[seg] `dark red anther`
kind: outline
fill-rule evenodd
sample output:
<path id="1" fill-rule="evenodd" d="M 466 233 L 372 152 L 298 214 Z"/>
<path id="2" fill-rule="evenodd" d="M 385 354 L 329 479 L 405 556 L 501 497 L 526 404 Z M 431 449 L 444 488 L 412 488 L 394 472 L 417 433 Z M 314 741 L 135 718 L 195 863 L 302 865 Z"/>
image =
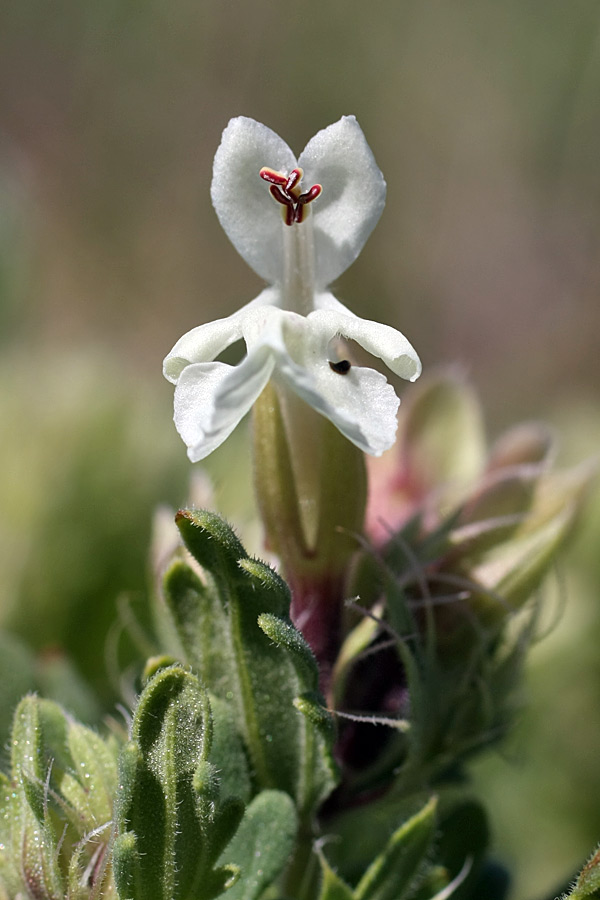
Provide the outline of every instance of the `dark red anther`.
<path id="1" fill-rule="evenodd" d="M 269 183 L 270 194 L 277 202 L 286 207 L 284 215 L 286 225 L 290 226 L 303 221 L 306 215 L 305 210 L 306 205 L 318 197 L 323 192 L 320 184 L 313 185 L 308 191 L 300 194 L 300 183 L 303 176 L 303 170 L 299 167 L 294 168 L 287 176 L 269 167 L 262 167 L 259 173 L 260 177 Z"/>

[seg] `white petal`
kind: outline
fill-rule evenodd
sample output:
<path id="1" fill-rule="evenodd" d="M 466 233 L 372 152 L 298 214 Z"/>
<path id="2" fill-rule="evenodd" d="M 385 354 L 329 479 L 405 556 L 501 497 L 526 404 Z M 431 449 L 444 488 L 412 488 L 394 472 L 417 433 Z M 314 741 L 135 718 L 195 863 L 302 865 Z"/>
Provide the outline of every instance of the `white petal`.
<path id="1" fill-rule="evenodd" d="M 379 456 L 394 444 L 397 430 L 397 412 L 400 402 L 393 389 L 384 376 L 374 370 L 355 366 L 345 376 L 334 373 L 327 363 L 327 368 L 309 369 L 293 365 L 284 367 L 280 370 L 290 388 L 335 425 L 343 435 L 368 454 Z"/>
<path id="2" fill-rule="evenodd" d="M 323 192 L 312 204 L 316 261 L 316 279 L 319 287 L 325 287 L 338 277 L 357 257 L 379 218 L 385 204 L 386 184 L 360 127 L 353 115 L 342 119 L 316 134 L 309 142 L 297 162 L 304 170 L 303 189 L 307 190 L 315 183 L 322 184 Z"/>
<path id="3" fill-rule="evenodd" d="M 296 166 L 296 159 L 287 144 L 270 129 L 250 118 L 240 117 L 231 120 L 223 132 L 222 140 L 214 159 L 211 193 L 212 201 L 221 224 L 230 239 L 242 257 L 265 280 L 272 283 L 281 282 L 283 275 L 282 216 L 278 205 L 270 195 L 269 186 L 259 175 L 260 169 L 266 166 L 287 173 Z"/>
<path id="4" fill-rule="evenodd" d="M 230 345 L 242 337 L 242 328 L 241 319 L 232 316 L 224 319 L 219 319 L 197 327 L 183 335 L 168 354 L 163 363 L 163 374 L 172 383 L 177 384 L 182 372 L 193 363 L 206 362 L 211 361 Z"/>
<path id="5" fill-rule="evenodd" d="M 262 291 L 260 295 L 229 317 L 213 321 L 199 326 L 188 332 L 180 338 L 166 357 L 163 363 L 163 374 L 170 381 L 176 384 L 183 370 L 192 363 L 213 361 L 223 350 L 242 337 L 244 318 L 250 310 L 263 306 L 277 305 L 281 299 L 279 289 L 270 287 Z"/>
<path id="6" fill-rule="evenodd" d="M 315 305 L 317 309 L 309 314 L 308 318 L 314 325 L 357 342 L 369 353 L 380 358 L 395 374 L 414 382 L 421 373 L 421 362 L 416 352 L 406 337 L 400 332 L 390 326 L 361 318 L 355 315 L 329 293 L 321 293 L 316 299 Z"/>
<path id="7" fill-rule="evenodd" d="M 234 367 L 221 363 L 197 363 L 187 366 L 180 376 L 175 392 L 175 409 L 174 420 L 178 431 L 188 448 L 188 455 L 192 462 L 196 462 L 208 455 L 228 437 L 242 418 L 249 410 L 269 380 L 274 366 L 274 358 L 267 348 L 259 348 L 255 353 L 247 356 L 239 365 Z"/>
<path id="8" fill-rule="evenodd" d="M 382 374 L 368 368 L 352 367 L 346 375 L 338 374 L 332 370 L 327 359 L 326 348 L 330 335 L 321 329 L 314 329 L 306 319 L 302 329 L 295 319 L 282 319 L 283 331 L 287 352 L 278 352 L 276 376 L 314 408 L 329 419 L 350 440 L 366 453 L 378 456 L 394 444 L 396 432 L 399 401 L 393 389 Z"/>

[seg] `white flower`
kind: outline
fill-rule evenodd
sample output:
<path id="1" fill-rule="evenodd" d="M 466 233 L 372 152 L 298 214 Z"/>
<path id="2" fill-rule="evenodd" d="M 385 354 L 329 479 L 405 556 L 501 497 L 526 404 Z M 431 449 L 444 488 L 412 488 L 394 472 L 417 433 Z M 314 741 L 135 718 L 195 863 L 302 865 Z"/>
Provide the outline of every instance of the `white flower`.
<path id="1" fill-rule="evenodd" d="M 257 273 L 271 283 L 257 298 L 232 315 L 195 328 L 180 339 L 164 361 L 164 375 L 175 384 L 175 423 L 193 462 L 204 458 L 223 442 L 251 407 L 271 377 L 292 391 L 333 422 L 346 437 L 368 454 L 379 455 L 394 443 L 399 400 L 384 376 L 373 369 L 352 365 L 334 354 L 338 337 L 352 339 L 402 377 L 415 381 L 421 370 L 419 358 L 407 339 L 393 328 L 357 317 L 325 289 L 355 260 L 383 210 L 386 185 L 355 117 L 345 117 L 312 137 L 297 161 L 288 146 L 269 128 L 251 119 L 241 117 L 230 120 L 215 157 L 211 195 L 219 220 L 237 250 Z M 225 348 L 243 338 L 248 353 L 237 367 L 215 361 Z"/>

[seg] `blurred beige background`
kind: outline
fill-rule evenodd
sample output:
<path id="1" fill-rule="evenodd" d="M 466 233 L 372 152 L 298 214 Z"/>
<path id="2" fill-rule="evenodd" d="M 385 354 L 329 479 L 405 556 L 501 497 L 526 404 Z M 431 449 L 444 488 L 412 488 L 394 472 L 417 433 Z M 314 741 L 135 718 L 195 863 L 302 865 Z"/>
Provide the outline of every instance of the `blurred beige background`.
<path id="1" fill-rule="evenodd" d="M 208 200 L 212 157 L 227 119 L 241 112 L 271 125 L 298 151 L 315 131 L 348 112 L 357 115 L 389 184 L 388 209 L 362 256 L 340 282 L 339 293 L 360 312 L 376 314 L 407 331 L 428 365 L 443 360 L 463 360 L 498 416 L 539 413 L 540 401 L 575 388 L 593 389 L 599 363 L 596 350 L 598 262 L 600 10 L 592 0 L 522 2 L 485 0 L 350 3 L 308 1 L 287 6 L 262 0 L 244 5 L 227 2 L 92 0 L 8 0 L 0 14 L 1 180 L 5 268 L 24 266 L 5 301 L 3 334 L 15 327 L 26 345 L 37 339 L 64 347 L 98 341 L 150 373 L 181 331 L 218 313 L 228 313 L 253 294 L 259 284 L 222 235 Z"/>
<path id="2" fill-rule="evenodd" d="M 212 317 L 228 314 L 257 293 L 261 285 L 221 232 L 208 197 L 213 155 L 229 117 L 240 114 L 258 118 L 280 133 L 298 153 L 315 132 L 345 114 L 356 114 L 388 182 L 388 207 L 361 257 L 340 280 L 335 292 L 358 313 L 400 327 L 417 347 L 426 367 L 458 361 L 483 396 L 492 433 L 516 418 L 547 417 L 562 427 L 572 459 L 596 450 L 598 428 L 600 216 L 600 9 L 596 0 L 395 0 L 232 3 L 228 0 L 5 0 L 0 9 L 0 412 L 3 423 L 0 463 L 1 621 L 38 645 L 79 646 L 110 623 L 117 591 L 142 592 L 151 513 L 157 502 L 183 503 L 190 466 L 170 422 L 172 389 L 160 376 L 162 358 L 182 332 Z M 579 553 L 567 628 L 534 664 L 530 699 L 538 725 L 524 725 L 525 747 L 514 767 L 482 772 L 481 791 L 495 801 L 499 851 L 518 865 L 514 896 L 537 900 L 575 870 L 600 836 L 599 777 L 582 764 L 597 755 L 600 674 L 595 649 L 600 626 L 594 603 L 600 581 L 594 539 L 600 532 L 598 514 Z M 102 636 L 96 654 L 77 661 L 90 679 L 106 657 Z M 227 448 L 217 468 L 221 481 L 233 480 Z M 509 808 L 500 802 L 511 779 L 520 785 Z M 540 710 L 547 710 L 552 726 L 540 727 Z M 572 657 L 584 628 L 589 642 Z"/>

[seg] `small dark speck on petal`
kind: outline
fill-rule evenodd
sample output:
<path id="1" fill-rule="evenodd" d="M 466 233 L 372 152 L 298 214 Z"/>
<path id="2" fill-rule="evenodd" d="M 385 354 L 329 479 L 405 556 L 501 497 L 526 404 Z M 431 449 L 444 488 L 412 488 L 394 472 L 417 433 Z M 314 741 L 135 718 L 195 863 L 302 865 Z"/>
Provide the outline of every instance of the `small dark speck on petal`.
<path id="1" fill-rule="evenodd" d="M 351 367 L 351 363 L 347 360 L 342 360 L 338 362 L 329 362 L 331 369 L 338 374 L 345 375 L 348 373 Z"/>

